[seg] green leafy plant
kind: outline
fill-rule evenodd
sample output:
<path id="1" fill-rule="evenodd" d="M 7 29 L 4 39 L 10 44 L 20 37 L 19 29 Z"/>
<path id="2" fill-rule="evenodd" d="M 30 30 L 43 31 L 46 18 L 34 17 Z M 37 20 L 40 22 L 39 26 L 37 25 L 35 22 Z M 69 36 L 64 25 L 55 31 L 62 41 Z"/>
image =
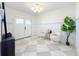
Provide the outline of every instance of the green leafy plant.
<path id="1" fill-rule="evenodd" d="M 75 26 L 76 28 L 75 21 L 71 19 L 71 17 L 66 16 L 64 20 L 64 22 L 61 27 L 61 30 L 65 32 L 66 32 L 67 36 L 66 41 L 67 39 L 66 44 L 67 45 L 69 46 L 70 45 L 69 41 L 69 37 L 71 33 L 75 31 Z"/>

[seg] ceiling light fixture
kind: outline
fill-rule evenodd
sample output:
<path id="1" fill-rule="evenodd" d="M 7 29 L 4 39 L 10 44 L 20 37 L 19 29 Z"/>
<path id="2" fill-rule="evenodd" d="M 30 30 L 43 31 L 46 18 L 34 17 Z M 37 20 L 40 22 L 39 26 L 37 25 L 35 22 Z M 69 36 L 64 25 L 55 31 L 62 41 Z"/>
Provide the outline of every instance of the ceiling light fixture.
<path id="1" fill-rule="evenodd" d="M 42 10 L 42 8 L 40 4 L 34 4 L 32 8 L 33 12 L 38 13 L 40 13 Z"/>

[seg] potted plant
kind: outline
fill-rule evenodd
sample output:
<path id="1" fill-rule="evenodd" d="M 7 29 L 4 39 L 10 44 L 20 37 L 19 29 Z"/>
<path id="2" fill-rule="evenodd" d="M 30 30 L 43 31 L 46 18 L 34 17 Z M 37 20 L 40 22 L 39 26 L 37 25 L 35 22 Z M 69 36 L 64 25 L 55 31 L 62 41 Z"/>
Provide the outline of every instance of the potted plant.
<path id="1" fill-rule="evenodd" d="M 66 45 L 70 46 L 68 45 L 70 45 L 69 41 L 69 37 L 71 33 L 75 31 L 75 27 L 76 27 L 75 21 L 70 18 L 72 17 L 66 16 L 64 19 L 64 23 L 62 24 L 61 29 L 62 31 L 66 32 L 67 36 L 66 41 Z"/>

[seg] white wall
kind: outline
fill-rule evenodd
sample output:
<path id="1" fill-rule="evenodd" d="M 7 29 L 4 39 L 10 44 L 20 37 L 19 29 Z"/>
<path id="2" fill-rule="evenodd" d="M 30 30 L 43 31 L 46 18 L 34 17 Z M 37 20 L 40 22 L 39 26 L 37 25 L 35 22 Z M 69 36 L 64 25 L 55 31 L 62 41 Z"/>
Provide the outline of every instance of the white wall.
<path id="1" fill-rule="evenodd" d="M 79 55 L 79 3 L 76 3 L 76 20 L 77 18 L 76 27 L 76 47 L 78 55 Z"/>
<path id="2" fill-rule="evenodd" d="M 34 19 L 32 21 L 32 36 L 37 36 L 38 29 L 37 31 L 38 28 L 38 24 L 37 26 L 38 22 L 38 16 L 36 15 L 34 15 Z"/>
<path id="3" fill-rule="evenodd" d="M 49 27 L 50 26 L 51 27 L 51 31 L 52 30 L 55 32 L 60 34 L 60 39 L 63 43 L 67 42 L 65 41 L 66 37 L 66 33 L 61 31 L 60 28 L 61 25 L 64 20 L 63 19 L 67 16 L 69 16 L 73 19 L 75 19 L 75 3 L 74 5 L 66 6 L 65 6 L 62 8 L 52 11 L 52 10 L 45 13 L 39 14 L 38 17 L 38 28 L 37 35 L 40 35 L 38 33 L 41 31 L 42 32 L 46 31 Z M 70 42 L 70 44 L 75 45 L 76 37 L 75 38 L 75 33 L 76 32 L 72 33 L 69 40 Z M 49 25 L 50 23 L 51 25 Z"/>
<path id="4" fill-rule="evenodd" d="M 17 30 L 22 30 L 20 29 L 15 30 L 15 26 L 14 26 L 16 22 L 15 19 L 17 18 L 21 18 L 29 20 L 33 20 L 33 18 L 34 20 L 33 15 L 30 15 L 25 12 L 12 8 L 5 5 L 6 9 L 6 16 L 7 22 L 8 32 L 11 32 L 16 39 L 18 37 L 14 36 L 17 34 L 15 34 Z"/>
<path id="5" fill-rule="evenodd" d="M 0 42 L 1 40 L 1 21 L 3 17 L 4 13 L 4 12 L 1 8 L 0 10 Z"/>

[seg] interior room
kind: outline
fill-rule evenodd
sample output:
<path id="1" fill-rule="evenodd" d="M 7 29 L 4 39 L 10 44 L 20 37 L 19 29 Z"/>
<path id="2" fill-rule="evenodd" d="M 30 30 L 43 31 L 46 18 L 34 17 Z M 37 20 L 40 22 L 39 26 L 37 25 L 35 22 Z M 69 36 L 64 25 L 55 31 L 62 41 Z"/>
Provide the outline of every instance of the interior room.
<path id="1" fill-rule="evenodd" d="M 78 56 L 79 54 L 79 41 L 78 37 L 79 33 L 78 34 L 79 28 L 78 30 L 79 24 L 78 18 L 79 16 L 78 12 L 79 8 L 79 3 L 73 2 L 5 2 L 5 9 L 6 17 L 7 31 L 8 33 L 12 33 L 12 35 L 15 39 L 15 56 Z M 65 20 L 68 19 L 70 20 L 68 21 L 73 21 L 70 24 L 74 23 L 75 25 L 72 26 L 72 25 L 68 27 L 68 25 L 64 26 L 65 24 Z M 4 28 L 2 28 L 2 33 L 4 33 Z M 68 29 L 68 28 L 70 28 L 69 32 Z M 67 21 L 66 23 L 68 24 Z M 67 30 L 66 28 L 67 26 Z"/>

